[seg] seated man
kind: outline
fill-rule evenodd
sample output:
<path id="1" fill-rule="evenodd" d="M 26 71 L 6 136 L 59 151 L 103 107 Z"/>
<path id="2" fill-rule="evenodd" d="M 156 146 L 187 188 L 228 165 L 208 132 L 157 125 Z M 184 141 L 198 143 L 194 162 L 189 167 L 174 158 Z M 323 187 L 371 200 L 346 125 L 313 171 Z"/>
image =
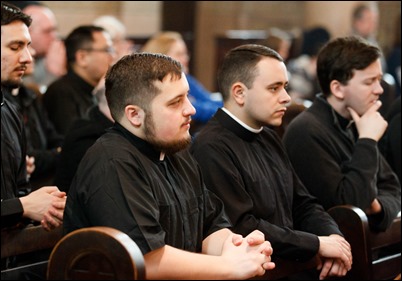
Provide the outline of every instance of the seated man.
<path id="1" fill-rule="evenodd" d="M 280 126 L 290 98 L 286 90 L 288 79 L 285 63 L 277 52 L 267 47 L 259 45 L 243 45 L 229 51 L 222 63 L 218 78 L 219 86 L 224 99 L 224 108 L 219 110 L 194 139 L 191 151 L 199 163 L 207 186 L 224 201 L 225 208 L 233 224 L 233 230 L 243 235 L 256 228 L 264 233 L 274 247 L 274 257 L 295 260 L 308 260 L 318 254 L 323 262 L 319 276 L 320 280 L 332 276 L 344 276 L 351 267 L 352 258 L 350 245 L 343 237 L 334 220 L 324 211 L 315 198 L 311 196 L 295 174 L 279 137 L 269 126 Z M 319 272 L 312 272 L 311 278 L 317 278 Z"/>
<path id="2" fill-rule="evenodd" d="M 33 221 L 41 223 L 44 229 L 51 230 L 62 225 L 64 207 L 66 199 L 64 192 L 60 192 L 56 186 L 46 186 L 19 198 L 19 190 L 30 186 L 27 174 L 26 139 L 23 121 L 16 108 L 6 97 L 14 89 L 18 88 L 22 83 L 22 77 L 26 68 L 33 61 L 28 48 L 31 40 L 28 29 L 32 19 L 15 6 L 1 2 L 1 59 L 2 63 L 1 74 L 1 186 L 1 228 L 12 227 L 21 223 Z"/>
<path id="3" fill-rule="evenodd" d="M 22 85 L 22 77 L 28 65 L 32 63 L 32 58 L 28 47 L 31 41 L 28 29 L 32 19 L 16 7 L 1 1 L 1 226 L 2 232 L 18 226 L 23 226 L 32 222 L 40 224 L 47 232 L 62 225 L 64 207 L 66 200 L 65 193 L 59 191 L 56 186 L 46 186 L 22 196 L 20 194 L 21 189 L 30 190 L 30 183 L 27 176 L 27 172 L 31 173 L 33 169 L 31 160 L 26 160 L 27 147 L 24 123 L 16 107 L 5 97 L 10 95 L 12 90 Z M 16 256 L 2 258 L 1 264 L 2 270 L 13 268 L 24 264 L 37 262 L 39 254 Z M 32 277 L 33 272 L 26 268 L 18 272 L 18 279 L 22 279 L 25 274 Z"/>
<path id="4" fill-rule="evenodd" d="M 400 183 L 387 162 L 379 151 L 377 144 L 387 127 L 387 123 L 378 111 L 381 105 L 379 98 L 383 91 L 381 84 L 382 73 L 381 62 L 381 53 L 378 48 L 357 37 L 336 38 L 323 47 L 318 55 L 317 66 L 317 73 L 322 93 L 307 110 L 297 116 L 289 125 L 284 136 L 284 142 L 296 172 L 309 191 L 318 198 L 326 210 L 336 205 L 350 204 L 360 208 L 367 213 L 371 227 L 377 230 L 384 231 L 391 223 L 401 209 L 401 202 Z"/>
<path id="5" fill-rule="evenodd" d="M 60 160 L 57 167 L 54 182 L 59 188 L 59 189 L 68 193 L 68 191 L 79 164 L 85 153 L 95 142 L 99 137 L 105 133 L 108 128 L 113 126 L 113 120 L 106 100 L 105 93 L 104 82 L 103 85 L 99 85 L 95 88 L 94 93 L 98 104 L 89 109 L 87 116 L 76 120 L 66 135 L 65 138 L 60 155 Z"/>
<path id="6" fill-rule="evenodd" d="M 265 270 L 272 269 L 275 265 L 269 260 L 273 250 L 260 231 L 254 231 L 243 240 L 228 229 L 230 223 L 224 211 L 222 202 L 206 189 L 196 162 L 185 149 L 192 139 L 189 132 L 191 117 L 196 112 L 188 98 L 189 87 L 180 63 L 167 56 L 159 54 L 142 53 L 125 56 L 110 68 L 106 75 L 106 95 L 110 111 L 115 123 L 111 129 L 100 137 L 86 153 L 79 166 L 69 190 L 63 224 L 66 232 L 89 226 L 106 226 L 113 227 L 127 233 L 138 245 L 144 255 L 147 279 L 245 279 L 264 274 Z"/>
<path id="7" fill-rule="evenodd" d="M 85 116 L 87 112 L 92 106 L 96 105 L 96 101 L 92 93 L 94 89 L 104 76 L 107 70 L 114 60 L 115 54 L 112 41 L 109 33 L 103 28 L 91 25 L 83 25 L 77 27 L 70 32 L 65 40 L 68 69 L 67 73 L 50 84 L 47 90 L 43 96 L 43 103 L 48 113 L 49 118 L 53 123 L 58 133 L 64 136 L 70 128 L 74 121 Z"/>

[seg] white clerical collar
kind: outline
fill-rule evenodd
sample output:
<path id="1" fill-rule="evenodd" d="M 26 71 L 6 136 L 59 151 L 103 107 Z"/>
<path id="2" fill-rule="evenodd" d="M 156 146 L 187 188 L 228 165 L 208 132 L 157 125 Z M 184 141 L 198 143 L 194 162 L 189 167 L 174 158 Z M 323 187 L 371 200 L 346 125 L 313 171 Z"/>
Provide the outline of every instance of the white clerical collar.
<path id="1" fill-rule="evenodd" d="M 262 127 L 259 129 L 255 129 L 249 126 L 243 122 L 234 115 L 227 109 L 224 107 L 221 108 L 221 109 L 237 122 L 246 129 L 254 133 L 260 133 L 263 129 L 263 127 Z"/>

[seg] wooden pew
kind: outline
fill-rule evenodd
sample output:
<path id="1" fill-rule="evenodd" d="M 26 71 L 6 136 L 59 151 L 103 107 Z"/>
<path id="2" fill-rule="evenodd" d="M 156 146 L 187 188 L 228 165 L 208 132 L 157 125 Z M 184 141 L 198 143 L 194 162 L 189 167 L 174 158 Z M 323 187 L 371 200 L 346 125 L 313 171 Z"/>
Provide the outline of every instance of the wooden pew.
<path id="1" fill-rule="evenodd" d="M 142 253 L 135 242 L 126 234 L 114 228 L 97 226 L 79 229 L 68 234 L 61 239 L 56 245 L 51 253 L 48 265 L 47 276 L 47 280 L 136 280 L 145 279 L 145 265 Z"/>
<path id="2" fill-rule="evenodd" d="M 350 243 L 352 248 L 353 260 L 352 269 L 348 273 L 344 279 L 347 280 L 391 280 L 398 276 L 401 272 L 401 218 L 400 214 L 393 222 L 391 226 L 384 232 L 375 232 L 370 229 L 367 216 L 361 209 L 350 205 L 343 205 L 334 207 L 328 210 L 329 214 L 333 217 L 338 224 L 346 239 Z"/>
<path id="3" fill-rule="evenodd" d="M 1 270 L 1 279 L 3 280 L 18 279 L 23 272 L 28 272 L 32 275 L 46 277 L 46 271 L 48 258 L 53 247 L 63 236 L 61 227 L 49 232 L 45 231 L 40 225 L 37 226 L 30 225 L 26 226 L 20 226 L 12 228 L 6 228 L 1 231 L 1 260 L 16 257 L 20 260 L 22 260 L 24 256 L 32 254 L 30 256 L 36 260 L 33 262 L 22 263 L 18 266 L 7 269 Z"/>

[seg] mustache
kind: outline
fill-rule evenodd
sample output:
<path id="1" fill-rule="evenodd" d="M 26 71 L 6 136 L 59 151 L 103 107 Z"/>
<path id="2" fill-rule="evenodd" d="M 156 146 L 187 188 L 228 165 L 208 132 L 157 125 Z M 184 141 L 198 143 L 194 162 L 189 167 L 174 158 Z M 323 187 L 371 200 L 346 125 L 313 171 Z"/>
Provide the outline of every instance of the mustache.
<path id="1" fill-rule="evenodd" d="M 17 71 L 26 71 L 27 69 L 27 65 L 25 64 L 22 65 L 16 68 Z"/>

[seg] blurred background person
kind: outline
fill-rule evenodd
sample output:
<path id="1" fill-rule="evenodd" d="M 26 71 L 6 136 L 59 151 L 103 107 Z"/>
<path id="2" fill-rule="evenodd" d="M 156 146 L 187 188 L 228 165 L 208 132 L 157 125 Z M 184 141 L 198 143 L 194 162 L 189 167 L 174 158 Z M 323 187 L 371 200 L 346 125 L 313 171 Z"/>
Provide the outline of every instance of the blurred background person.
<path id="1" fill-rule="evenodd" d="M 380 17 L 377 3 L 374 1 L 368 1 L 359 3 L 355 6 L 352 12 L 352 19 L 351 34 L 354 35 L 360 36 L 366 40 L 370 43 L 380 48 L 377 38 L 377 34 L 378 30 Z M 384 73 L 387 72 L 387 67 L 386 60 L 382 54 L 381 59 L 382 69 Z"/>
<path id="2" fill-rule="evenodd" d="M 351 31 L 352 35 L 356 35 L 360 36 L 378 47 L 377 37 L 376 39 L 379 21 L 379 13 L 378 8 L 374 1 L 369 2 L 364 2 L 360 3 L 353 9 L 352 16 L 352 22 Z"/>
<path id="3" fill-rule="evenodd" d="M 68 131 L 75 120 L 86 116 L 87 112 L 92 106 L 96 105 L 96 100 L 93 94 L 93 90 L 99 83 L 104 76 L 109 67 L 113 62 L 115 58 L 115 53 L 110 35 L 106 30 L 99 26 L 87 25 L 79 26 L 72 30 L 65 40 L 66 50 L 68 65 L 68 73 L 57 80 L 50 84 L 46 92 L 43 96 L 44 104 L 49 115 L 49 119 L 53 122 L 57 131 L 64 136 Z"/>
<path id="4" fill-rule="evenodd" d="M 292 39 L 290 34 L 285 31 L 278 28 L 271 28 L 268 32 L 268 37 L 262 43 L 268 47 L 276 51 L 280 54 L 284 61 L 286 63 L 289 57 L 292 43 Z"/>
<path id="5" fill-rule="evenodd" d="M 179 61 L 183 66 L 190 89 L 189 94 L 189 98 L 196 111 L 195 115 L 192 116 L 191 134 L 193 135 L 214 115 L 218 108 L 223 107 L 223 102 L 219 93 L 217 100 L 213 97 L 216 97 L 210 92 L 194 77 L 188 73 L 190 56 L 188 52 L 186 44 L 181 34 L 177 32 L 169 31 L 164 31 L 156 34 L 149 39 L 141 49 L 142 52 L 161 53 L 169 56 Z"/>
<path id="6" fill-rule="evenodd" d="M 134 51 L 134 42 L 127 39 L 127 31 L 125 25 L 119 20 L 115 17 L 110 15 L 103 15 L 98 17 L 93 21 L 93 25 L 99 26 L 103 28 L 110 34 L 116 54 L 115 59 L 116 61 L 125 55 L 129 54 Z"/>
<path id="7" fill-rule="evenodd" d="M 380 140 L 379 145 L 380 150 L 390 165 L 393 170 L 397 175 L 400 183 L 401 181 L 401 96 L 398 96 L 391 105 L 384 117 L 388 123 L 388 127 L 384 134 Z"/>
<path id="8" fill-rule="evenodd" d="M 396 96 L 400 96 L 401 92 L 401 14 L 399 14 L 395 24 L 395 28 L 393 44 L 392 48 L 390 52 L 387 57 L 387 63 L 388 71 L 394 78 L 395 82 Z"/>
<path id="9" fill-rule="evenodd" d="M 127 39 L 127 30 L 124 24 L 120 20 L 113 16 L 109 15 L 103 15 L 98 17 L 93 21 L 93 25 L 101 27 L 107 31 L 111 37 L 113 46 L 115 52 L 114 61 L 113 63 L 117 62 L 120 58 L 133 52 L 135 52 L 134 45 L 134 41 Z M 105 92 L 105 81 L 103 77 L 97 85 L 94 90 L 93 95 L 102 95 L 102 93 L 97 93 L 97 91 Z"/>
<path id="10" fill-rule="evenodd" d="M 330 32 L 325 27 L 315 27 L 303 32 L 301 46 L 301 51 L 300 55 L 290 60 L 287 65 L 290 74 L 289 81 L 289 93 L 293 101 L 304 104 L 304 101 L 308 101 L 309 106 L 314 99 L 316 94 L 320 93 L 320 89 L 316 73 L 316 64 L 318 52 L 322 46 L 330 40 L 331 36 Z"/>
<path id="11" fill-rule="evenodd" d="M 112 126 L 114 122 L 109 109 L 105 94 L 105 86 L 101 84 L 93 90 L 98 104 L 94 106 L 88 111 L 88 115 L 84 118 L 81 118 L 75 121 L 66 136 L 61 151 L 59 164 L 57 168 L 54 184 L 58 186 L 60 190 L 68 192 L 71 183 L 80 162 L 88 148 L 93 145 L 98 138 L 106 132 L 106 129 Z"/>
<path id="12" fill-rule="evenodd" d="M 30 15 L 33 21 L 29 29 L 32 40 L 31 46 L 35 51 L 35 70 L 33 74 L 28 77 L 24 77 L 25 85 L 34 85 L 38 87 L 41 93 L 45 92 L 48 85 L 59 77 L 66 73 L 66 69 L 65 48 L 63 42 L 59 38 L 57 30 L 57 21 L 53 11 L 39 1 L 10 1 L 22 9 L 25 14 Z"/>
<path id="13" fill-rule="evenodd" d="M 35 169 L 30 175 L 30 181 L 33 189 L 52 184 L 59 153 L 64 138 L 58 134 L 48 117 L 46 111 L 42 105 L 41 94 L 36 92 L 23 84 L 21 84 L 18 88 L 14 88 L 11 92 L 5 91 L 4 96 L 15 105 L 22 117 L 25 128 L 27 147 L 27 154 L 34 159 Z M 31 64 L 27 64 L 25 75 L 33 75 L 35 70 L 34 59 Z M 31 47 L 30 50 L 32 56 L 36 53 Z"/>

